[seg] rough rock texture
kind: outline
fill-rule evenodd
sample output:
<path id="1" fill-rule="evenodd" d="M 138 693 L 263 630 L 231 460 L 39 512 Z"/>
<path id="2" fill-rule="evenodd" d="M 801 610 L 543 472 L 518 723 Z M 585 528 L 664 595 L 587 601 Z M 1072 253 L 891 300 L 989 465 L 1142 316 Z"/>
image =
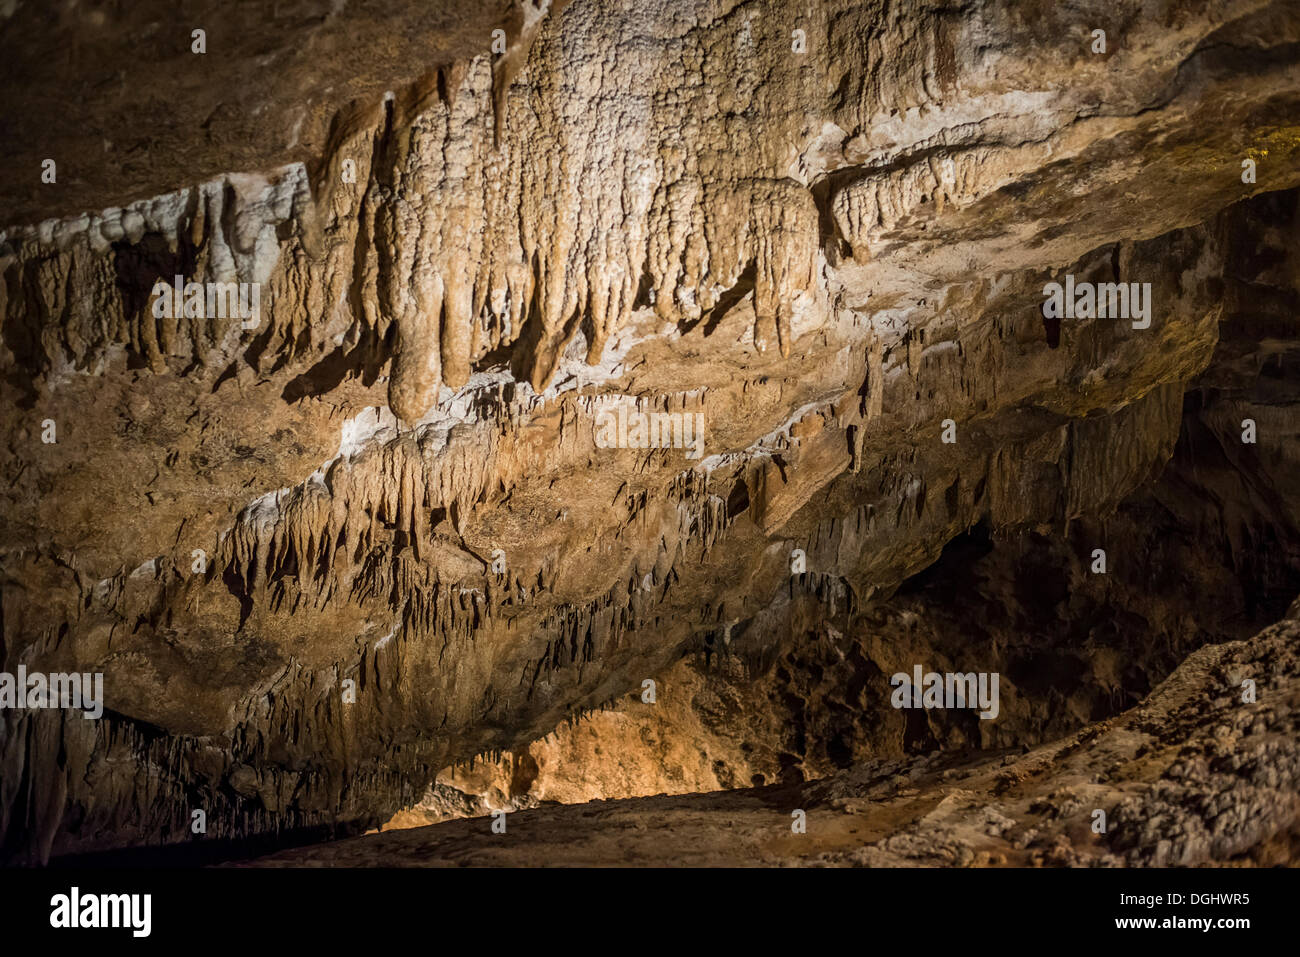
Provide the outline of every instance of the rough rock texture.
<path id="1" fill-rule="evenodd" d="M 672 794 L 821 777 L 859 761 L 931 751 L 1036 744 L 1065 735 L 1136 703 L 1196 647 L 1247 638 L 1280 617 L 1300 588 L 1300 484 L 1295 481 L 1300 443 L 1292 411 L 1300 403 L 1294 249 L 1296 193 L 1273 195 L 1230 213 L 1232 235 L 1240 236 L 1226 268 L 1220 336 L 1211 364 L 1185 392 L 1178 444 L 1159 478 L 1108 514 L 1033 529 L 975 527 L 950 541 L 934 564 L 856 614 L 802 615 L 790 609 L 783 642 L 741 629 L 699 641 L 695 652 L 656 677 L 656 702 L 644 703 L 639 688 L 612 707 L 565 724 L 520 752 L 486 757 L 444 770 L 422 801 L 383 826 L 413 826 L 492 810 L 666 793 Z M 941 712 L 896 712 L 882 693 L 880 679 L 918 663 L 942 670 L 998 670 L 1005 696 L 996 722 Z M 1272 438 L 1262 445 L 1243 445 L 1233 433 L 1245 418 L 1267 423 Z M 1107 573 L 1093 573 L 1095 547 L 1107 550 Z"/>
<path id="2" fill-rule="evenodd" d="M 209 839 L 370 827 L 418 800 L 438 768 L 541 738 L 563 719 L 621 696 L 707 642 L 741 641 L 760 659 L 813 622 L 862 613 L 980 523 L 994 534 L 1102 517 L 1161 472 L 1184 426 L 1186 391 L 1216 351 L 1236 252 L 1269 231 L 1293 230 L 1293 204 L 1233 203 L 1300 184 L 1300 18 L 1287 2 L 978 5 L 824 3 L 577 0 L 557 12 L 518 8 L 506 56 L 463 59 L 337 113 L 312 164 L 250 168 L 155 198 L 0 233 L 1 380 L 8 426 L 0 458 L 3 666 L 104 672 L 108 714 L 98 723 L 57 712 L 6 712 L 0 724 L 0 850 L 14 861 L 189 838 L 190 811 L 206 811 Z M 1044 323 L 1042 285 L 1064 275 L 1152 283 L 1151 327 L 1110 318 Z M 704 414 L 704 451 L 598 448 L 597 416 L 622 401 L 646 411 Z M 196 281 L 261 283 L 259 320 L 154 317 L 153 283 L 179 274 Z M 1217 386 L 1242 393 L 1201 422 L 1205 437 L 1228 447 L 1261 349 L 1243 342 Z M 1263 398 L 1260 456 L 1277 456 L 1296 426 Z M 1275 361 L 1288 364 L 1293 313 L 1277 316 Z M 1293 258 L 1271 286 L 1294 295 Z M 1108 53 L 1092 53 L 1091 30 L 1107 29 Z M 1234 504 L 1258 530 L 1254 498 Z M 1138 693 L 1169 659 L 1140 670 Z M 1245 158 L 1257 161 L 1257 182 L 1242 183 Z M 1069 720 L 1092 717 L 1083 694 Z"/>
<path id="3" fill-rule="evenodd" d="M 0 151 L 9 174 L 0 185 L 4 226 L 145 198 L 235 171 L 267 168 L 295 161 L 313 164 L 324 154 L 335 115 L 355 101 L 372 101 L 472 52 L 489 53 L 493 29 L 504 29 L 513 46 L 525 16 L 524 7 L 506 0 L 415 4 L 402 0 L 188 0 L 45 2 L 39 0 L 7 0 L 0 8 L 0 80 L 4 109 L 0 114 Z M 56 160 L 54 184 L 42 181 L 42 162 Z M 203 29 L 205 54 L 196 53 L 195 29 Z"/>
<path id="4" fill-rule="evenodd" d="M 978 866 L 1193 866 L 1217 863 L 1244 866 L 1292 863 L 1300 826 L 1300 623 L 1294 616 L 1247 641 L 1209 646 L 1193 654 L 1137 708 L 1024 754 L 939 752 L 920 758 L 868 761 L 814 783 L 690 795 L 542 807 L 507 815 L 505 834 L 492 833 L 488 821 L 459 821 L 368 836 L 273 855 L 251 863 L 261 866 L 635 865 Z M 1257 701 L 1243 702 L 1242 681 L 1254 679 Z M 806 833 L 794 833 L 794 810 L 806 812 Z M 1105 813 L 1104 834 L 1094 831 L 1097 809 Z"/>

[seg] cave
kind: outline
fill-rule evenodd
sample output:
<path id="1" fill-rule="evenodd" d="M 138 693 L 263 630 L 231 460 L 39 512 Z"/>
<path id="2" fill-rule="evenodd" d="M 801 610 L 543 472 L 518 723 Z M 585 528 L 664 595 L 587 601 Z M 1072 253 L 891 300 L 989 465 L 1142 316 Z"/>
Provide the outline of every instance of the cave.
<path id="1" fill-rule="evenodd" d="M 45 4 L 1 2 L 0 385 L 0 864 L 25 875 L 86 867 L 218 869 L 573 866 L 1271 870 L 1300 862 L 1300 10 L 1285 0 L 1222 3 L 819 0 L 425 0 Z"/>

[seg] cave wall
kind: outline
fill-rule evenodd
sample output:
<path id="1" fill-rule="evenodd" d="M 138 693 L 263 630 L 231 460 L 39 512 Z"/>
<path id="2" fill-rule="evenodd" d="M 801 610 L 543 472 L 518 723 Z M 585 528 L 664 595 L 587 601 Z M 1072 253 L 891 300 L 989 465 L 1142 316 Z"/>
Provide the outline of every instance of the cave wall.
<path id="1" fill-rule="evenodd" d="M 1187 425 L 1185 394 L 1216 353 L 1240 243 L 1283 220 L 1242 221 L 1224 207 L 1297 184 L 1297 23 L 1286 3 L 1109 4 L 1091 9 L 827 3 L 794 13 L 781 4 L 575 2 L 516 33 L 505 64 L 482 52 L 337 113 L 316 161 L 236 173 L 134 203 L 7 229 L 0 236 L 1 377 L 9 426 L 1 453 L 3 666 L 104 672 L 107 714 L 98 722 L 61 712 L 5 712 L 0 729 L 0 826 L 6 858 L 25 860 L 188 838 L 191 810 L 206 811 L 209 838 L 371 826 L 418 799 L 439 768 L 539 739 L 564 718 L 607 703 L 723 634 L 759 661 L 802 622 L 864 612 L 980 523 L 998 534 L 1104 516 L 1162 471 Z M 1045 327 L 1041 289 L 1067 272 L 1096 281 L 1150 282 L 1156 307 L 1149 329 L 1102 318 Z M 622 401 L 639 410 L 704 415 L 704 450 L 600 448 L 596 418 Z M 154 315 L 154 282 L 180 274 L 195 281 L 260 283 L 258 322 Z M 1194 390 L 1219 411 L 1200 421 L 1226 449 L 1238 403 L 1269 405 L 1247 378 Z M 1087 14 L 1109 28 L 1110 53 L 1093 54 Z M 1270 456 L 1286 421 L 1258 408 Z M 1242 159 L 1258 161 L 1258 181 L 1242 182 Z"/>

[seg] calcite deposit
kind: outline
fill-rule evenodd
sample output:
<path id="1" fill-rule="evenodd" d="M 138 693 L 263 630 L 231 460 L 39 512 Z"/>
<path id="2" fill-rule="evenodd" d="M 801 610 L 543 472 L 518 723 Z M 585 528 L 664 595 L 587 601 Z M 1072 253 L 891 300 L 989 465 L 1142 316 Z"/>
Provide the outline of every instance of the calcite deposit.
<path id="1" fill-rule="evenodd" d="M 98 83 L 83 136 L 60 120 L 44 135 L 25 114 L 4 147 L 40 183 L 40 155 L 57 153 L 58 179 L 12 190 L 0 223 L 0 381 L 6 413 L 0 453 L 0 671 L 103 674 L 103 717 L 57 708 L 0 708 L 0 857 L 28 864 L 148 847 L 181 854 L 206 845 L 278 846 L 504 808 L 779 785 L 820 800 L 875 800 L 875 769 L 890 761 L 938 801 L 940 766 L 973 768 L 958 813 L 1024 820 L 1025 808 L 993 803 L 995 751 L 1063 746 L 1145 700 L 1184 662 L 1225 661 L 1248 639 L 1266 661 L 1287 662 L 1295 628 L 1277 623 L 1300 590 L 1298 187 L 1300 183 L 1300 12 L 1285 0 L 1052 4 L 727 0 L 518 0 L 467 13 L 449 3 L 301 4 L 259 48 L 230 37 L 222 49 L 239 70 L 175 117 L 156 149 L 115 87 Z M 1106 862 L 1194 863 L 1259 853 L 1294 826 L 1295 807 L 1270 791 L 1259 827 L 1174 851 L 1127 810 Z M 999 717 L 892 708 L 889 677 L 917 666 L 1001 675 Z M 818 844 L 829 863 L 970 862 L 970 853 L 891 812 L 860 851 Z M 1045 287 L 1138 283 L 1148 316 L 1044 311 Z M 156 306 L 177 275 L 186 283 L 257 285 L 257 318 Z M 149 3 L 52 26 L 111 46 L 163 16 Z M 136 147 L 120 173 L 67 176 L 111 120 Z M 1294 704 L 1279 684 L 1256 756 L 1294 793 L 1293 756 L 1272 747 Z M 599 426 L 619 407 L 645 421 L 702 424 L 702 448 Z M 1226 690 L 1185 680 L 1177 720 L 1205 731 Z M 0 13 L 6 42 L 38 14 L 22 3 Z M 1072 844 L 1064 864 L 1097 856 Z M 599 864 L 609 848 L 574 849 Z"/>
<path id="2" fill-rule="evenodd" d="M 489 826 L 481 820 L 367 836 L 261 858 L 254 866 L 483 866 L 625 864 L 648 866 L 1092 866 L 1293 865 L 1300 781 L 1298 621 L 1293 617 L 1246 641 L 1208 647 L 1193 654 L 1138 707 L 1045 747 L 1008 751 L 939 751 L 909 760 L 870 760 L 811 784 L 738 789 L 704 794 L 548 806 L 509 814 L 508 840 L 484 838 Z M 1255 675 L 1270 703 L 1240 701 L 1243 675 Z"/>

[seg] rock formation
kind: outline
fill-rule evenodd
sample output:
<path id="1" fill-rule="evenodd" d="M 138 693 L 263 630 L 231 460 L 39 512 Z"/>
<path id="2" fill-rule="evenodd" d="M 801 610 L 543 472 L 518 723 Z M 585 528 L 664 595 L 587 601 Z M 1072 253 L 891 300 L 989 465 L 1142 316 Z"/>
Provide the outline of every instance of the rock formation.
<path id="1" fill-rule="evenodd" d="M 479 820 L 373 835 L 273 855 L 254 862 L 257 866 L 411 866 L 630 863 L 649 865 L 884 866 L 1191 866 L 1222 862 L 1249 867 L 1294 863 L 1300 768 L 1297 721 L 1300 625 L 1294 617 L 1249 640 L 1208 647 L 1191 655 L 1141 706 L 1047 746 L 1013 752 L 937 752 L 909 760 L 870 760 L 811 784 L 536 808 L 511 815 L 510 840 L 484 840 Z M 1268 683 L 1270 704 L 1242 705 L 1237 694 L 1245 673 Z M 803 812 L 806 831 L 792 830 L 792 815 Z"/>
<path id="2" fill-rule="evenodd" d="M 359 833 L 423 802 L 432 818 L 483 811 L 480 790 L 507 805 L 774 784 L 871 794 L 878 761 L 927 771 L 960 750 L 1050 745 L 1134 706 L 1201 645 L 1248 639 L 1281 617 L 1300 588 L 1297 193 L 1300 182 L 1300 16 L 1289 2 L 962 4 L 755 0 L 522 0 L 470 15 L 438 3 L 427 26 L 383 42 L 361 72 L 294 54 L 296 30 L 328 52 L 347 44 L 349 11 L 307 15 L 259 55 L 229 39 L 223 54 L 265 68 L 281 87 L 236 83 L 168 128 L 185 153 L 143 146 L 120 175 L 68 180 L 99 129 L 50 128 L 60 179 L 10 194 L 16 218 L 0 234 L 0 368 L 7 428 L 0 452 L 0 671 L 103 673 L 103 717 L 41 707 L 0 710 L 0 855 L 24 863 L 131 848 L 259 839 L 280 843 Z M 893 709 L 889 676 L 915 664 L 1003 675 L 1000 718 Z M 1245 855 L 1249 840 L 1159 853 L 1151 837 L 1110 852 L 1134 863 Z M 1052 315 L 1049 284 L 1103 290 L 1091 305 Z M 41 182 L 39 131 L 15 139 L 14 160 Z M 1221 690 L 1205 693 L 1176 718 L 1206 729 Z M 1280 625 L 1258 652 L 1282 663 L 1293 628 Z M 153 16 L 148 3 L 107 31 L 122 38 Z M 495 784 L 456 770 L 481 757 L 497 763 Z M 94 124 L 121 122 L 113 96 L 103 92 Z M 35 12 L 21 5 L 0 28 L 11 39 Z M 1282 727 L 1288 699 L 1262 698 Z M 1275 800 L 1269 827 L 1291 826 Z"/>

